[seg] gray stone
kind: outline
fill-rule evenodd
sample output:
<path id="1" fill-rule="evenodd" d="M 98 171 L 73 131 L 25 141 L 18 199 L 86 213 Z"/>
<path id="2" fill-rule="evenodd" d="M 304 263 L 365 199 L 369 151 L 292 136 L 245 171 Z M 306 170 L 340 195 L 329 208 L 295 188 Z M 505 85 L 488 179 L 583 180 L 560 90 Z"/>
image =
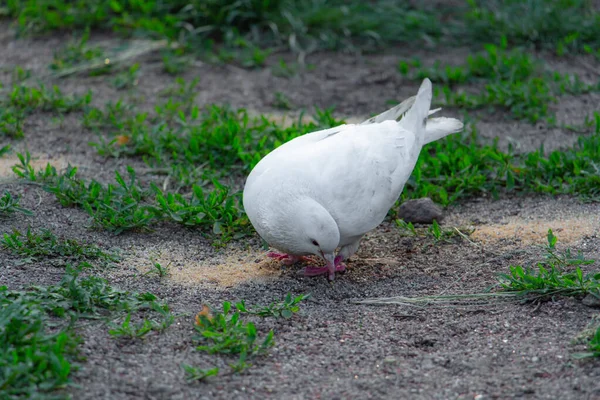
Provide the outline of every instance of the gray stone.
<path id="1" fill-rule="evenodd" d="M 398 211 L 398 217 L 402 219 L 406 222 L 428 224 L 432 224 L 434 219 L 441 223 L 443 216 L 443 211 L 441 207 L 436 204 L 429 198 L 420 198 L 422 199 L 408 200 L 401 204 Z"/>

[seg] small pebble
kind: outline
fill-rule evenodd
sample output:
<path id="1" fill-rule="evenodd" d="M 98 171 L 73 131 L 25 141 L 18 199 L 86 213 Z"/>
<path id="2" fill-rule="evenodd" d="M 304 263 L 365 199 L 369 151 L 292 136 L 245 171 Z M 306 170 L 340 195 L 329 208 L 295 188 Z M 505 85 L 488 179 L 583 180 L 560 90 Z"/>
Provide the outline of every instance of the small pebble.
<path id="1" fill-rule="evenodd" d="M 398 217 L 402 219 L 406 222 L 428 224 L 432 224 L 434 219 L 441 223 L 443 216 L 443 211 L 441 207 L 436 204 L 429 198 L 420 198 L 422 199 L 409 200 L 402 203 L 398 210 Z"/>

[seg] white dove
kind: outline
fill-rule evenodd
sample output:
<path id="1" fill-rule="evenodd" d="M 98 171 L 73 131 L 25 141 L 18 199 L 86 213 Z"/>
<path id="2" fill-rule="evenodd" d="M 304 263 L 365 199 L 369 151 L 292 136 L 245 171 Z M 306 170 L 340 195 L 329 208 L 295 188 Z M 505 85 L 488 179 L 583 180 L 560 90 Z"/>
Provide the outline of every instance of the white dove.
<path id="1" fill-rule="evenodd" d="M 269 153 L 256 165 L 247 178 L 243 194 L 243 205 L 250 220 L 257 232 L 268 244 L 284 253 L 268 253 L 269 256 L 290 264 L 303 260 L 305 255 L 314 255 L 324 258 L 326 267 L 307 266 L 303 271 L 306 276 L 328 274 L 329 280 L 333 280 L 336 272 L 344 272 L 346 267 L 342 262 L 355 253 L 363 236 L 381 223 L 400 195 L 415 166 L 422 147 L 426 144 L 462 130 L 463 122 L 452 118 L 427 118 L 439 109 L 430 111 L 432 87 L 430 79 L 425 79 L 417 94 L 389 110 L 360 124 L 348 124 L 303 135 L 284 144 Z"/>

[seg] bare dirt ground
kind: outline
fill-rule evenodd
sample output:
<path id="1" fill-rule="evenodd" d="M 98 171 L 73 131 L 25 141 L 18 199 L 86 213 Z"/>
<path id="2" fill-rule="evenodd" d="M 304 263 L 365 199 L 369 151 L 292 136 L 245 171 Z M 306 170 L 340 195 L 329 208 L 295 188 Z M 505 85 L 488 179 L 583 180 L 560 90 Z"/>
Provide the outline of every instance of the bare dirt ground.
<path id="1" fill-rule="evenodd" d="M 23 196 L 22 205 L 36 212 L 33 218 L 18 215 L 1 222 L 0 234 L 14 229 L 47 228 L 62 236 L 122 249 L 125 258 L 116 268 L 97 272 L 122 289 L 149 291 L 168 301 L 175 313 L 189 313 L 162 334 L 152 334 L 140 341 L 115 340 L 99 322 L 81 326 L 83 363 L 74 376 L 75 387 L 69 389 L 75 399 L 252 399 L 256 398 L 315 399 L 478 399 L 495 398 L 600 399 L 599 361 L 574 361 L 569 354 L 583 349 L 572 342 L 598 312 L 573 299 L 559 299 L 539 304 L 497 304 L 441 308 L 355 305 L 352 301 L 371 297 L 412 296 L 481 292 L 494 283 L 497 272 L 506 272 L 510 265 L 539 261 L 548 227 L 558 236 L 560 246 L 584 251 L 588 258 L 600 259 L 600 203 L 585 204 L 574 198 L 518 197 L 494 201 L 483 197 L 446 209 L 445 226 L 474 226 L 471 242 L 459 240 L 432 246 L 428 239 L 403 237 L 392 223 L 385 223 L 369 235 L 349 264 L 349 271 L 330 285 L 325 279 L 300 277 L 293 266 L 284 269 L 266 260 L 258 239 L 244 240 L 217 252 L 198 232 L 171 225 L 160 226 L 152 233 L 111 234 L 87 229 L 88 217 L 82 210 L 62 208 L 53 196 L 33 186 L 5 182 L 1 187 Z M 417 85 L 403 80 L 396 71 L 397 59 L 413 57 L 397 48 L 387 54 L 361 57 L 325 53 L 308 59 L 316 68 L 288 79 L 271 75 L 271 69 L 247 70 L 232 66 L 195 63 L 185 74 L 184 79 L 200 78 L 198 104 L 225 103 L 259 112 L 277 112 L 272 106 L 275 91 L 285 93 L 297 107 L 336 107 L 336 115 L 357 119 L 386 108 L 386 100 L 404 98 L 415 93 Z M 291 320 L 264 320 L 259 323 L 262 333 L 274 328 L 276 344 L 268 356 L 256 360 L 255 365 L 241 375 L 220 375 L 198 384 L 186 384 L 180 365 L 185 363 L 202 367 L 219 366 L 226 372 L 229 358 L 212 356 L 193 350 L 193 317 L 204 305 L 245 299 L 248 304 L 266 304 L 289 293 L 313 295 Z M 142 160 L 102 158 L 87 143 L 96 138 L 81 126 L 80 116 L 70 115 L 56 122 L 48 114 L 39 113 L 28 118 L 23 141 L 10 141 L 16 151 L 30 150 L 42 166 L 48 161 L 61 168 L 69 162 L 81 167 L 83 177 L 111 181 L 115 170 L 129 164 L 142 168 Z M 481 111 L 478 126 L 483 138 L 501 137 L 501 143 L 516 142 L 519 149 L 535 149 L 543 142 L 548 149 L 572 145 L 577 135 L 560 129 L 535 126 Z M 66 40 L 57 35 L 43 40 L 17 39 L 5 33 L 0 34 L 0 80 L 7 81 L 13 66 L 31 69 L 34 76 L 46 74 L 54 50 Z M 57 284 L 65 269 L 47 262 L 23 264 L 5 252 L 0 252 L 0 284 L 16 289 L 33 284 Z M 140 60 L 142 76 L 134 94 L 145 107 L 153 104 L 158 92 L 173 84 L 173 78 L 161 72 L 160 57 L 149 55 Z M 73 76 L 57 82 L 64 91 L 82 93 L 91 87 L 96 106 L 123 97 L 100 77 Z M 579 124 L 599 106 L 599 94 L 564 98 L 556 107 L 559 120 Z M 151 258 L 171 266 L 170 276 L 163 278 L 142 275 L 151 267 Z M 10 156 L 0 159 L 0 183 L 13 179 L 9 166 L 16 160 Z M 574 60 L 560 67 L 590 80 L 595 76 Z M 467 51 L 421 56 L 457 64 Z M 445 116 L 459 115 L 458 110 L 446 110 Z"/>

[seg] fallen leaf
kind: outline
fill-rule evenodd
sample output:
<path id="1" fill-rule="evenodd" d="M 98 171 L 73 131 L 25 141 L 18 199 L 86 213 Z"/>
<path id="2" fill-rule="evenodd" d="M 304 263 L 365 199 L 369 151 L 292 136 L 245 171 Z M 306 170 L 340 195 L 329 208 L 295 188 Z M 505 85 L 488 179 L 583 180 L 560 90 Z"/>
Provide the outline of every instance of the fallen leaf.
<path id="1" fill-rule="evenodd" d="M 211 322 L 213 317 L 209 307 L 207 305 L 203 305 L 202 310 L 196 315 L 195 320 L 195 324 L 198 326 L 202 325 L 200 316 L 205 316 Z"/>
<path id="2" fill-rule="evenodd" d="M 116 143 L 122 146 L 130 142 L 130 137 L 126 135 L 118 135 L 116 138 Z"/>

